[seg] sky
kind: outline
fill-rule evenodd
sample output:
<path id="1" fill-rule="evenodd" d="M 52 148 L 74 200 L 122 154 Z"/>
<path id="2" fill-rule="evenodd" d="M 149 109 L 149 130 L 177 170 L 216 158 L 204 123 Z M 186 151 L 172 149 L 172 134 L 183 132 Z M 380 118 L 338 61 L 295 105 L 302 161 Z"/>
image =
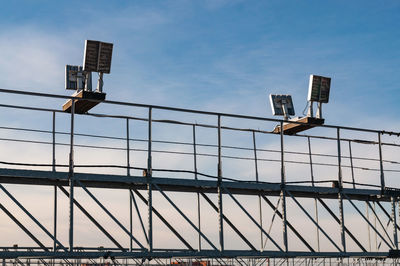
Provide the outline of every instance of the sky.
<path id="1" fill-rule="evenodd" d="M 330 102 L 323 107 L 327 123 L 362 127 L 391 129 L 396 132 L 400 79 L 399 70 L 400 14 L 398 1 L 387 1 L 380 3 L 373 1 L 327 1 L 322 4 L 318 1 L 232 1 L 218 0 L 214 1 L 101 1 L 8 1 L 2 4 L 0 29 L 1 67 L 0 87 L 69 95 L 64 89 L 64 65 L 69 64 L 82 64 L 84 39 L 92 39 L 115 43 L 111 74 L 105 77 L 105 89 L 108 99 L 153 104 L 272 117 L 268 100 L 269 93 L 293 95 L 296 115 L 301 116 L 306 103 L 309 75 L 314 74 L 332 77 L 332 88 Z"/>
<path id="2" fill-rule="evenodd" d="M 269 94 L 292 94 L 297 116 L 302 116 L 307 103 L 306 99 L 310 74 L 332 77 L 330 100 L 323 107 L 323 114 L 327 124 L 389 130 L 399 132 L 400 68 L 400 1 L 243 1 L 239 0 L 165 1 L 16 1 L 2 2 L 0 17 L 0 88 L 68 95 L 72 92 L 64 90 L 64 70 L 66 64 L 79 65 L 83 60 L 84 40 L 89 39 L 114 43 L 111 73 L 104 76 L 104 88 L 108 100 L 124 101 L 257 116 L 273 118 L 268 99 Z M 30 160 L 43 159 L 33 147 L 21 155 L 18 151 L 12 153 L 16 158 Z M 23 125 L 49 129 L 50 124 L 39 119 L 24 118 Z M 0 117 L 0 121 L 8 125 L 15 125 L 19 113 Z M 230 171 L 250 176 L 239 163 Z M 83 152 L 80 158 L 98 158 L 97 154 Z M 336 147 L 329 148 L 321 144 L 318 148 L 325 151 L 335 151 Z M 100 105 L 93 110 L 104 113 L 107 107 Z M 0 99 L 0 103 L 7 103 L 10 99 L 5 96 Z M 169 130 L 165 134 L 174 137 L 175 131 Z M 87 243 L 97 243 L 94 235 Z M 176 159 L 174 165 L 179 166 L 183 162 Z M 355 226 L 354 230 L 362 234 L 362 229 Z M 42 106 L 56 106 L 41 101 Z M 51 214 L 46 221 L 51 228 Z M 287 169 L 295 174 L 299 168 Z M 209 162 L 204 162 L 204 168 L 210 166 Z M 359 154 L 366 154 L 365 150 L 360 149 Z M 113 159 L 121 159 L 118 154 Z M 65 150 L 57 152 L 66 154 Z"/>

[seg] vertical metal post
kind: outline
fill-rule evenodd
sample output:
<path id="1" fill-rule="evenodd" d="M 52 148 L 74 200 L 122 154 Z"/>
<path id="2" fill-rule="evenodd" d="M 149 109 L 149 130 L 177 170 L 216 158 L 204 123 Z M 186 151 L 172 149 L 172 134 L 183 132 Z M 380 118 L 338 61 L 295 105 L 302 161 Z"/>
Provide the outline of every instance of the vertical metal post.
<path id="1" fill-rule="evenodd" d="M 201 210 L 200 201 L 200 195 L 198 191 L 197 194 L 197 209 L 198 227 L 199 230 L 198 235 L 198 249 L 200 252 L 201 248 L 201 233 L 200 235 L 201 229 L 201 213 L 200 208 Z M 194 170 L 195 180 L 199 179 L 198 178 L 197 171 L 197 158 L 196 139 L 196 125 L 193 125 L 193 152 L 194 158 L 193 156 L 194 162 Z"/>
<path id="2" fill-rule="evenodd" d="M 127 176 L 130 177 L 130 145 L 129 122 L 129 118 L 126 118 L 126 132 L 127 148 L 126 146 L 127 151 L 126 155 L 127 163 Z M 130 227 L 130 252 L 132 252 L 133 246 L 132 230 L 133 226 L 132 211 L 132 203 L 133 199 L 129 189 L 129 207 Z"/>
<path id="3" fill-rule="evenodd" d="M 284 155 L 284 144 L 283 125 L 283 121 L 281 121 L 280 124 L 280 133 L 281 153 L 281 192 L 280 194 L 282 206 L 283 236 L 283 240 L 285 248 L 285 252 L 288 252 L 288 246 L 287 229 L 287 225 L 286 204 L 286 190 L 285 186 L 286 182 L 285 172 Z"/>
<path id="4" fill-rule="evenodd" d="M 400 205 L 399 198 L 396 198 L 396 201 L 399 205 L 399 210 L 398 212 L 399 216 L 399 220 L 400 218 Z"/>
<path id="5" fill-rule="evenodd" d="M 391 215 L 393 226 L 393 242 L 396 249 L 397 251 L 398 249 L 398 239 L 397 230 L 396 213 L 396 205 L 397 197 L 392 197 L 391 201 L 392 209 Z"/>
<path id="6" fill-rule="evenodd" d="M 375 235 L 375 251 L 378 251 L 377 233 L 376 229 L 375 231 L 374 229 Z M 374 228 L 377 228 L 377 222 L 376 215 L 374 215 Z M 376 213 L 376 204 L 374 200 L 373 205 L 373 212 Z"/>
<path id="7" fill-rule="evenodd" d="M 354 169 L 353 164 L 352 151 L 351 140 L 348 141 L 349 145 L 349 155 L 350 159 L 351 173 L 352 178 L 353 188 L 355 188 L 355 182 Z"/>
<path id="8" fill-rule="evenodd" d="M 222 116 L 218 115 L 218 185 L 218 206 L 219 210 L 218 214 L 219 226 L 219 233 L 220 251 L 223 252 L 224 250 L 224 244 L 223 225 L 223 220 L 222 199 L 222 191 L 221 187 L 222 183 L 222 164 L 221 143 L 221 117 Z"/>
<path id="9" fill-rule="evenodd" d="M 337 128 L 337 140 L 338 160 L 338 175 L 339 191 L 338 195 L 339 203 L 339 214 L 341 234 L 341 239 L 343 252 L 346 252 L 345 234 L 344 223 L 344 218 L 343 201 L 342 194 L 343 182 L 342 178 L 341 161 L 341 147 L 340 132 L 340 128 Z"/>
<path id="10" fill-rule="evenodd" d="M 55 168 L 56 163 L 55 148 L 55 123 L 56 115 L 55 111 L 53 111 L 52 128 L 52 171 L 55 172 L 56 170 L 56 166 Z M 57 187 L 56 185 L 55 187 Z"/>
<path id="11" fill-rule="evenodd" d="M 379 150 L 380 169 L 381 188 L 382 192 L 384 191 L 385 187 L 385 183 L 384 174 L 383 165 L 382 150 L 381 135 L 380 131 L 378 134 Z"/>
<path id="12" fill-rule="evenodd" d="M 258 164 L 257 150 L 256 141 L 255 131 L 253 129 L 252 133 L 253 139 L 253 148 L 254 154 L 255 170 L 256 182 L 258 182 L 259 181 Z M 258 197 L 259 201 L 259 214 L 260 232 L 260 250 L 263 251 L 263 233 L 261 229 L 263 228 L 262 209 L 261 200 L 261 196 L 259 193 Z"/>
<path id="13" fill-rule="evenodd" d="M 367 223 L 368 237 L 369 249 L 370 253 L 372 251 L 371 248 L 371 242 L 370 229 L 370 225 L 371 224 Z M 366 206 L 366 216 L 368 221 L 370 220 L 369 217 L 369 209 L 368 202 L 365 202 Z"/>
<path id="14" fill-rule="evenodd" d="M 311 142 L 310 137 L 307 137 L 308 143 L 308 148 L 309 156 L 310 166 L 311 182 L 312 186 L 315 186 L 314 180 L 313 165 L 312 157 Z M 315 197 L 314 201 L 315 209 L 315 216 L 317 225 L 320 225 L 319 224 L 319 220 L 318 207 L 317 200 Z M 317 250 L 320 251 L 320 239 L 319 232 L 319 228 L 318 226 L 316 227 L 317 245 Z"/>
<path id="15" fill-rule="evenodd" d="M 70 187 L 69 204 L 69 251 L 73 253 L 73 227 L 74 215 L 73 211 L 74 193 L 74 123 L 75 103 L 75 99 L 70 99 L 72 100 L 71 109 L 71 118 L 70 139 L 70 144 L 69 165 L 69 185 Z"/>
<path id="16" fill-rule="evenodd" d="M 148 122 L 148 160 L 147 167 L 146 176 L 148 180 L 148 248 L 149 252 L 153 252 L 153 233 L 152 212 L 152 157 L 151 153 L 152 147 L 152 107 L 149 107 Z"/>
<path id="17" fill-rule="evenodd" d="M 310 167 L 311 179 L 311 183 L 313 187 L 315 185 L 314 182 L 313 164 L 312 159 L 312 154 L 310 138 L 309 136 L 307 137 L 308 145 L 309 159 L 310 163 Z"/>
<path id="18" fill-rule="evenodd" d="M 57 185 L 54 185 L 54 211 L 53 232 L 54 238 L 53 247 L 53 251 L 56 252 L 57 246 L 56 242 L 57 236 Z M 52 128 L 52 171 L 55 172 L 56 170 L 56 166 L 55 168 L 56 163 L 55 152 L 55 123 L 56 115 L 55 111 L 53 111 Z"/>

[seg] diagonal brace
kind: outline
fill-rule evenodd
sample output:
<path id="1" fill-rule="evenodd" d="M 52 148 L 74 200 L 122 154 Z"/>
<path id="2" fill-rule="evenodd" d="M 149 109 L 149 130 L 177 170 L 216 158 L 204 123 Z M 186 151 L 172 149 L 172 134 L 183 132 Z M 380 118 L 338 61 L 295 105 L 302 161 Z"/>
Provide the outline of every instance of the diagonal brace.
<path id="1" fill-rule="evenodd" d="M 233 224 L 223 213 L 223 216 L 222 216 L 224 220 L 238 235 L 252 250 L 257 250 L 248 240 Z M 207 195 L 202 192 L 200 192 L 200 193 L 204 199 L 208 202 L 211 207 L 218 213 L 218 208 L 211 200 Z"/>
<path id="2" fill-rule="evenodd" d="M 318 200 L 328 212 L 335 220 L 338 224 L 340 224 L 340 220 L 339 219 L 333 212 L 329 207 L 322 199 L 318 198 Z M 345 225 L 344 228 L 344 229 L 346 232 L 352 239 L 360 248 L 363 252 L 367 252 L 367 251 L 357 239 L 350 231 Z"/>
<path id="3" fill-rule="evenodd" d="M 372 209 L 372 207 L 369 202 L 368 200 L 367 202 L 368 206 L 370 207 L 372 212 L 378 221 L 379 224 L 383 230 L 385 234 L 391 243 L 393 247 L 394 245 L 394 244 L 389 235 L 381 220 L 374 209 Z M 388 222 L 390 223 L 390 217 Z"/>
<path id="4" fill-rule="evenodd" d="M 340 253 L 341 251 L 341 250 L 328 234 L 323 230 L 320 226 L 313 218 L 304 208 L 297 200 L 289 191 L 286 191 L 287 193 L 294 201 L 306 215 L 319 229 L 328 239 L 339 251 Z"/>
<path id="5" fill-rule="evenodd" d="M 178 238 L 186 247 L 192 251 L 194 251 L 193 247 L 176 231 L 172 226 L 172 225 L 168 223 L 164 217 L 153 207 L 152 206 L 152 210 L 156 215 Z M 133 190 L 146 205 L 148 205 L 148 202 L 142 194 L 138 191 L 134 189 L 135 190 Z"/>
<path id="6" fill-rule="evenodd" d="M 382 205 L 379 201 L 376 201 L 376 202 L 381 209 L 389 219 L 389 223 L 390 221 L 394 222 L 393 221 L 390 215 Z M 396 226 L 399 231 L 400 229 L 400 227 L 397 223 Z"/>
<path id="7" fill-rule="evenodd" d="M 284 251 L 282 249 L 276 242 L 259 224 L 248 212 L 240 203 L 230 192 L 226 187 L 223 187 L 223 188 L 227 194 L 231 197 L 240 208 L 250 219 L 271 241 L 280 251 Z"/>
<path id="8" fill-rule="evenodd" d="M 363 218 L 371 227 L 376 233 L 385 243 L 389 248 L 393 248 L 391 246 L 384 238 L 379 232 L 371 223 L 364 215 L 359 209 L 347 196 L 347 195 L 343 193 L 343 195 L 351 204 L 356 210 Z"/>
<path id="9" fill-rule="evenodd" d="M 85 191 L 98 205 L 99 206 L 103 209 L 112 220 L 126 233 L 135 241 L 137 245 L 143 249 L 145 249 L 145 248 L 129 231 L 116 219 L 114 215 L 113 216 L 109 210 L 92 194 L 79 180 L 76 180 L 76 181 Z"/>
<path id="10" fill-rule="evenodd" d="M 0 208 L 16 223 L 26 234 L 42 248 L 46 251 L 49 251 L 48 248 L 45 247 L 44 244 L 39 241 L 23 224 L 14 216 L 0 203 Z"/>
<path id="11" fill-rule="evenodd" d="M 136 199 L 131 189 L 130 188 L 130 192 L 132 199 L 132 200 L 134 204 L 136 211 L 137 214 L 142 228 L 143 233 L 147 243 L 149 243 L 148 237 L 145 229 L 141 214 L 140 213 L 137 203 Z"/>
<path id="12" fill-rule="evenodd" d="M 74 199 L 73 201 L 76 206 L 86 215 L 93 224 L 117 246 L 120 250 L 124 251 L 125 249 L 108 233 L 94 218 L 94 217 L 89 214 L 82 205 L 81 205 Z M 58 186 L 61 191 L 68 197 L 71 195 L 61 186 Z"/>
<path id="13" fill-rule="evenodd" d="M 50 233 L 34 216 L 17 200 L 4 186 L 0 184 L 0 187 L 7 196 L 22 210 L 25 214 L 29 216 L 34 223 L 38 226 L 54 241 L 56 241 L 57 244 L 65 250 L 67 251 L 67 249 Z"/>
<path id="14" fill-rule="evenodd" d="M 288 220 L 287 223 L 288 226 L 293 232 L 303 243 L 311 252 L 315 252 L 315 251 L 311 246 L 301 235 L 293 226 Z M 274 211 L 274 215 L 276 214 L 282 219 L 283 217 L 281 213 L 266 196 L 262 195 L 262 197 Z"/>
<path id="15" fill-rule="evenodd" d="M 205 239 L 207 243 L 216 250 L 218 250 L 218 249 L 203 233 L 199 230 L 197 226 L 194 225 L 191 221 L 176 205 L 165 193 L 158 185 L 154 184 L 153 184 L 154 186 L 164 197 L 179 213 L 199 234 Z"/>

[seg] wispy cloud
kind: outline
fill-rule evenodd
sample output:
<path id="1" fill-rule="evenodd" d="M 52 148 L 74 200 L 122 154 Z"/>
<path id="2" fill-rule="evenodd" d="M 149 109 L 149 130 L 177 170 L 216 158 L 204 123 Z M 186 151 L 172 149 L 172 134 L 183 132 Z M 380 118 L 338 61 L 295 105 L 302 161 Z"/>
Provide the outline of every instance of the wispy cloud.
<path id="1" fill-rule="evenodd" d="M 2 87 L 26 89 L 43 91 L 56 92 L 63 88 L 64 70 L 65 63 L 74 58 L 77 53 L 74 47 L 68 44 L 62 34 L 56 34 L 47 32 L 34 27 L 19 27 L 13 28 L 0 32 L 0 48 L 2 52 L 0 55 L 0 59 L 2 63 L 0 67 L 1 76 L 0 81 Z"/>

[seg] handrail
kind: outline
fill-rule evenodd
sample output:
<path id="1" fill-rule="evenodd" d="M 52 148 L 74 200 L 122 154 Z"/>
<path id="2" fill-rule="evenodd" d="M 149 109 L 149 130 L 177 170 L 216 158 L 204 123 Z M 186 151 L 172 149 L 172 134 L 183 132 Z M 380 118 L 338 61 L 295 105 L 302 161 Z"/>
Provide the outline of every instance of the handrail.
<path id="1" fill-rule="evenodd" d="M 106 100 L 86 99 L 94 102 L 101 102 L 110 104 L 130 106 L 156 109 L 172 111 L 185 112 L 206 115 L 218 116 L 247 119 L 252 120 L 257 120 L 273 122 L 288 122 L 281 119 L 276 119 L 254 116 L 245 115 L 233 114 L 218 112 L 206 111 L 183 108 L 170 107 L 166 106 L 145 104 L 134 103 L 118 101 L 110 100 Z M 0 92 L 5 93 L 25 95 L 54 98 L 65 99 L 75 99 L 77 100 L 82 98 L 71 96 L 67 96 L 54 94 L 25 91 L 16 90 L 8 89 L 4 89 L 0 88 Z M 388 131 L 372 129 L 368 129 L 352 127 L 344 126 L 338 126 L 325 124 L 323 125 L 317 125 L 321 127 L 334 128 L 338 128 L 346 130 L 360 131 L 365 132 L 387 134 L 400 136 L 400 132 Z M 305 123 L 294 121 L 290 121 L 290 123 L 299 124 L 303 124 Z"/>

